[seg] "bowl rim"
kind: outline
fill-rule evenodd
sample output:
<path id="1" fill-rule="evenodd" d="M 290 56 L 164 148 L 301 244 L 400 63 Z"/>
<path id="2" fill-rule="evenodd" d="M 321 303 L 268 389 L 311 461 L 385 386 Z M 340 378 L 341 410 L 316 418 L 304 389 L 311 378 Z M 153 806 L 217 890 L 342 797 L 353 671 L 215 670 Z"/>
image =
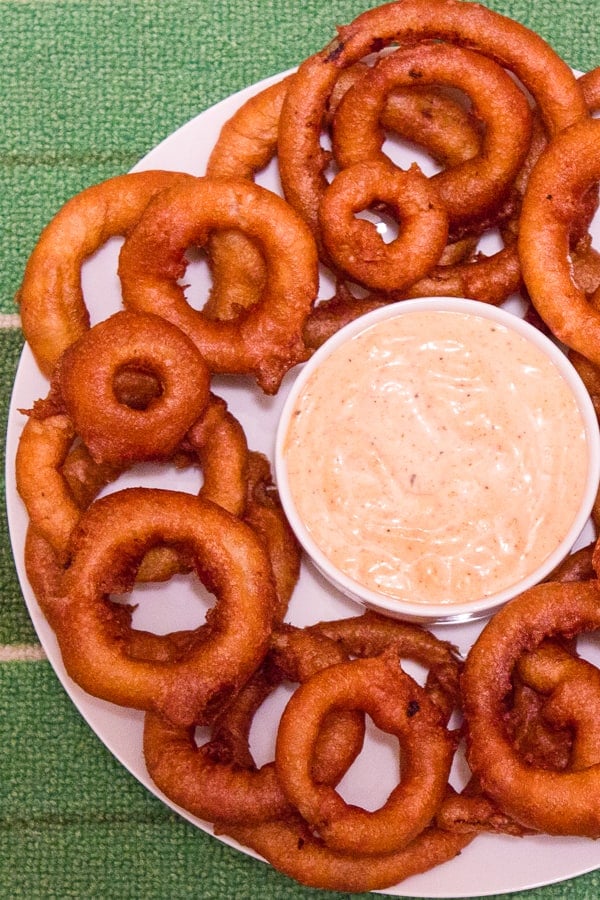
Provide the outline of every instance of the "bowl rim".
<path id="1" fill-rule="evenodd" d="M 440 296 L 408 299 L 390 303 L 365 314 L 345 325 L 320 346 L 303 366 L 292 385 L 283 405 L 276 431 L 274 461 L 276 483 L 282 505 L 291 527 L 308 557 L 325 578 L 346 596 L 365 606 L 375 609 L 389 616 L 432 624 L 455 623 L 486 617 L 516 596 L 543 580 L 568 556 L 589 519 L 600 482 L 600 427 L 591 398 L 582 380 L 559 343 L 517 314 L 504 308 L 465 298 Z M 499 323 L 521 335 L 538 348 L 554 363 L 575 397 L 584 424 L 588 454 L 588 469 L 581 504 L 567 533 L 557 546 L 534 571 L 503 590 L 476 600 L 463 603 L 434 604 L 404 601 L 367 588 L 337 568 L 322 551 L 302 521 L 294 502 L 288 479 L 284 447 L 291 417 L 298 398 L 311 375 L 334 350 L 377 323 L 413 312 L 428 310 L 457 312 L 485 318 Z"/>

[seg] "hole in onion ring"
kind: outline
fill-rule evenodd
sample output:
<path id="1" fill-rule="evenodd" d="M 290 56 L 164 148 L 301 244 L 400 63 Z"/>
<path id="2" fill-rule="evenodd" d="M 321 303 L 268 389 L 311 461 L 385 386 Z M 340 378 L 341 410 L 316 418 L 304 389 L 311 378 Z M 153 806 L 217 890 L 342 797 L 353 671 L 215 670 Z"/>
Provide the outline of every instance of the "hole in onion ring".
<path id="1" fill-rule="evenodd" d="M 160 398 L 163 394 L 164 386 L 155 372 L 137 367 L 133 364 L 127 364 L 120 367 L 115 373 L 113 381 L 113 392 L 119 403 L 135 410 L 144 411 L 148 409 L 153 400 Z"/>
<path id="2" fill-rule="evenodd" d="M 416 163 L 424 174 L 430 177 L 436 174 L 442 170 L 442 166 L 434 160 L 432 156 L 416 144 L 403 139 L 392 132 L 385 131 L 385 139 L 382 147 L 382 151 L 391 161 L 397 165 L 402 165 L 402 161 L 406 166 L 407 153 L 409 150 L 411 161 Z"/>
<path id="3" fill-rule="evenodd" d="M 363 748 L 335 789 L 347 803 L 351 803 L 373 812 L 384 805 L 389 795 L 389 785 L 398 783 L 399 761 L 401 770 L 402 756 L 397 738 L 380 730 L 367 713 L 365 717 L 365 738 Z"/>
<path id="4" fill-rule="evenodd" d="M 81 266 L 81 287 L 90 313 L 90 321 L 92 325 L 116 311 L 120 308 L 121 287 L 117 272 L 117 264 L 123 238 L 118 235 L 107 240 L 97 251 L 85 259 Z"/>
<path id="5" fill-rule="evenodd" d="M 204 623 L 208 610 L 215 604 L 215 597 L 200 582 L 195 576 L 182 574 L 173 576 L 168 582 L 157 582 L 136 583 L 130 592 L 122 594 L 114 594 L 109 597 L 113 603 L 130 607 L 132 614 L 131 625 L 133 629 L 161 635 L 176 631 L 195 630 Z M 169 610 L 165 618 L 165 609 Z"/>
<path id="6" fill-rule="evenodd" d="M 110 483 L 97 496 L 104 496 L 126 487 L 141 486 L 151 488 L 156 488 L 164 484 L 164 467 L 160 463 L 144 462 L 132 466 L 121 474 L 118 480 Z M 173 465 L 169 471 L 170 483 L 174 485 L 174 489 L 186 493 L 197 494 L 203 483 L 203 476 L 200 466 L 191 464 L 192 465 Z"/>
<path id="7" fill-rule="evenodd" d="M 381 210 L 369 208 L 361 211 L 355 214 L 355 218 L 363 219 L 372 223 L 384 243 L 390 243 L 397 238 L 400 230 L 398 223 L 392 214 L 382 209 Z"/>
<path id="8" fill-rule="evenodd" d="M 190 306 L 198 311 L 202 310 L 207 300 L 212 283 L 212 279 L 206 253 L 202 248 L 192 246 L 187 248 L 185 255 L 186 269 L 182 277 L 178 282 L 183 288 L 186 299 Z"/>

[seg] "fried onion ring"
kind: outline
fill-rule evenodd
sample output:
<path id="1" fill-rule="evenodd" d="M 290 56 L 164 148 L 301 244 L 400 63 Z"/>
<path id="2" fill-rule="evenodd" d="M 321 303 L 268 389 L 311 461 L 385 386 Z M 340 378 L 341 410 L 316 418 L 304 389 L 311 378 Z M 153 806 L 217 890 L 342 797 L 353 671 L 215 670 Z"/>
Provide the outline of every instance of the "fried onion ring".
<path id="1" fill-rule="evenodd" d="M 181 173 L 151 170 L 117 176 L 87 188 L 67 201 L 44 229 L 28 261 L 17 297 L 24 335 L 43 374 L 50 378 L 61 353 L 89 329 L 90 322 L 81 287 L 81 264 L 111 237 L 124 236 L 137 220 L 152 197 L 175 184 L 186 184 L 193 180 L 193 176 Z"/>
<path id="2" fill-rule="evenodd" d="M 399 169 L 384 159 L 356 164 L 342 170 L 333 180 L 324 193 L 319 210 L 320 233 L 328 254 L 340 269 L 364 286 L 387 292 L 404 290 L 426 274 L 440 259 L 448 239 L 448 217 L 435 189 L 415 164 L 407 170 Z M 355 217 L 356 213 L 370 208 L 378 202 L 385 205 L 399 222 L 399 235 L 389 243 L 384 242 L 371 222 Z"/>
<path id="3" fill-rule="evenodd" d="M 127 311 L 120 311 L 95 325 L 64 352 L 55 371 L 59 391 L 76 430 L 96 462 L 117 466 L 143 460 L 165 460 L 171 457 L 189 429 L 198 418 L 208 402 L 210 373 L 196 347 L 179 329 L 160 317 Z M 115 376 L 127 367 L 154 375 L 160 385 L 160 395 L 141 409 L 120 402 L 115 391 Z"/>
<path id="4" fill-rule="evenodd" d="M 95 502 L 81 517 L 72 539 L 72 562 L 64 577 L 65 596 L 63 621 L 55 628 L 65 667 L 73 679 L 91 694 L 128 707 L 157 711 L 179 725 L 206 724 L 251 675 L 266 653 L 276 603 L 271 568 L 261 541 L 248 526 L 213 503 L 191 495 L 168 490 L 131 488 L 108 495 Z M 179 661 L 157 665 L 154 661 L 130 657 L 124 639 L 123 607 L 108 603 L 108 594 L 130 590 L 138 563 L 149 548 L 160 543 L 182 548 L 191 554 L 197 576 L 218 599 L 208 618 L 208 631 L 200 645 Z"/>
<path id="5" fill-rule="evenodd" d="M 276 392 L 285 373 L 308 355 L 302 340 L 302 328 L 317 294 L 318 282 L 318 261 L 314 242 L 302 221 L 280 197 L 248 181 L 198 178 L 194 182 L 164 193 L 151 203 L 121 249 L 119 267 L 124 303 L 127 308 L 156 313 L 179 327 L 193 340 L 213 372 L 251 374 L 266 393 Z M 190 306 L 178 281 L 186 271 L 185 253 L 190 245 L 204 245 L 211 230 L 237 229 L 256 241 L 264 254 L 267 267 L 266 288 L 260 303 L 241 311 L 235 320 L 213 320 Z"/>
<path id="6" fill-rule="evenodd" d="M 523 654 L 518 661 L 518 673 L 527 685 L 544 696 L 544 717 L 558 727 L 572 731 L 573 737 L 568 764 L 571 771 L 585 770 L 600 763 L 600 732 L 598 725 L 600 714 L 600 672 L 590 663 L 556 643 L 548 641 L 539 646 L 535 651 Z"/>
<path id="7" fill-rule="evenodd" d="M 393 852 L 405 847 L 429 825 L 446 792 L 455 743 L 443 722 L 441 715 L 422 688 L 400 669 L 398 650 L 392 647 L 378 657 L 354 660 L 326 668 L 300 686 L 290 699 L 280 721 L 276 745 L 276 771 L 286 794 L 309 824 L 332 850 L 364 854 Z M 402 778 L 381 808 L 371 811 L 347 804 L 332 786 L 315 783 L 311 771 L 311 763 L 317 738 L 327 716 L 334 709 L 356 709 L 369 713 L 379 728 L 398 737 L 402 751 Z"/>
<path id="8" fill-rule="evenodd" d="M 386 136 L 380 119 L 388 94 L 397 86 L 405 87 L 414 84 L 442 85 L 464 91 L 474 103 L 475 113 L 486 123 L 480 153 L 432 176 L 441 201 L 448 212 L 451 225 L 475 223 L 479 231 L 481 218 L 496 212 L 500 204 L 508 195 L 513 181 L 525 159 L 531 135 L 531 115 L 526 97 L 502 67 L 480 54 L 466 49 L 440 44 L 422 44 L 395 52 L 380 59 L 365 77 L 356 82 L 342 98 L 333 120 L 333 154 L 342 170 L 357 163 L 375 160 L 390 160 L 382 148 Z"/>
<path id="9" fill-rule="evenodd" d="M 570 639 L 578 634 L 600 629 L 600 589 L 597 581 L 542 584 L 529 590 L 508 604 L 489 621 L 467 656 L 462 680 L 464 709 L 467 725 L 467 760 L 484 791 L 500 808 L 523 826 L 555 835 L 567 834 L 594 837 L 600 836 L 600 760 L 581 769 L 549 770 L 531 765 L 518 755 L 505 728 L 505 701 L 511 690 L 511 674 L 523 655 L 538 648 L 545 639 L 560 636 Z"/>
<path id="10" fill-rule="evenodd" d="M 248 744 L 250 727 L 256 710 L 277 685 L 287 681 L 304 682 L 317 671 L 347 659 L 342 649 L 328 639 L 291 626 L 283 626 L 272 634 L 269 651 L 262 666 L 214 724 L 209 742 L 196 746 L 193 728 L 180 728 L 153 713 L 146 714 L 144 729 L 144 755 L 149 774 L 160 789 L 172 800 L 194 814 L 206 819 L 237 824 L 256 823 L 289 814 L 291 808 L 277 778 L 273 761 L 256 768 Z M 314 776 L 318 782 L 337 783 L 362 748 L 364 720 L 359 714 L 340 711 L 330 717 L 312 763 Z"/>
<path id="11" fill-rule="evenodd" d="M 276 153 L 279 114 L 292 74 L 250 97 L 224 124 L 207 162 L 206 175 L 211 178 L 241 178 L 252 180 L 259 171 L 266 167 Z M 264 287 L 266 277 L 264 260 L 257 245 L 236 229 L 219 231 L 209 236 L 207 247 L 213 282 L 203 310 L 206 315 L 219 319 L 235 318 L 241 309 L 246 308 L 257 302 Z"/>
<path id="12" fill-rule="evenodd" d="M 558 339 L 596 365 L 600 365 L 600 311 L 589 302 L 584 290 L 575 282 L 570 261 L 570 241 L 572 228 L 580 213 L 581 197 L 600 180 L 600 157 L 597 150 L 600 133 L 600 120 L 587 118 L 559 134 L 547 146 L 532 171 L 523 203 L 518 244 L 524 281 L 532 302 L 543 320 Z"/>
<path id="13" fill-rule="evenodd" d="M 428 827 L 404 849 L 388 854 L 377 855 L 358 853 L 347 854 L 335 851 L 325 845 L 322 840 L 315 836 L 305 821 L 299 816 L 291 816 L 252 826 L 228 826 L 217 823 L 215 829 L 216 834 L 225 833 L 259 853 L 276 869 L 306 886 L 325 890 L 357 892 L 385 889 L 454 858 L 470 843 L 474 835 L 448 831 L 435 827 Z"/>

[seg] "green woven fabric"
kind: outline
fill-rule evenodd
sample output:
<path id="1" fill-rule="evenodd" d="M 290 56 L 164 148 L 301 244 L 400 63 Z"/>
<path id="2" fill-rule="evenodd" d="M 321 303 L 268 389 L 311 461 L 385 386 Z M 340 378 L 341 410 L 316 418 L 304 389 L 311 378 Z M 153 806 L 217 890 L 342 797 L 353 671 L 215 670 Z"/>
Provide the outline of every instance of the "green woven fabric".
<path id="1" fill-rule="evenodd" d="M 2 230 L 0 246 L 0 421 L 4 433 L 11 385 L 22 344 L 14 302 L 24 263 L 42 227 L 65 199 L 95 181 L 127 170 L 156 143 L 195 114 L 238 89 L 291 66 L 329 41 L 334 23 L 347 21 L 375 0 L 132 0 L 0 0 L 0 219 Z M 269 867 L 226 846 L 172 814 L 117 763 L 76 712 L 38 648 L 15 574 L 3 509 L 0 531 L 0 897 L 59 898 L 287 898 L 342 896 L 301 888 Z M 539 31 L 574 68 L 584 70 L 600 63 L 600 32 L 595 0 L 490 0 L 489 6 Z M 592 873 L 561 884 L 513 896 L 517 898 L 592 900 L 600 895 L 600 874 Z"/>

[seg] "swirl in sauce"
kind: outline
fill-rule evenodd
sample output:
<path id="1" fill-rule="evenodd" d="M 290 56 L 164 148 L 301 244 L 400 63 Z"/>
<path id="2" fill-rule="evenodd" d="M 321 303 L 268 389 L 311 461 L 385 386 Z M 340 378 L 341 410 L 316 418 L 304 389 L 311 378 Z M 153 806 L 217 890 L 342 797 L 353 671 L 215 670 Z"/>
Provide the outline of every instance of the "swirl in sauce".
<path id="1" fill-rule="evenodd" d="M 377 323 L 333 351 L 310 376 L 295 405 L 284 447 L 291 494 L 298 513 L 316 543 L 337 568 L 371 590 L 413 603 L 466 603 L 500 592 L 536 570 L 564 538 L 581 507 L 589 462 L 583 419 L 572 392 L 552 360 L 520 334 L 484 317 L 455 311 L 432 310 L 408 313 Z"/>

